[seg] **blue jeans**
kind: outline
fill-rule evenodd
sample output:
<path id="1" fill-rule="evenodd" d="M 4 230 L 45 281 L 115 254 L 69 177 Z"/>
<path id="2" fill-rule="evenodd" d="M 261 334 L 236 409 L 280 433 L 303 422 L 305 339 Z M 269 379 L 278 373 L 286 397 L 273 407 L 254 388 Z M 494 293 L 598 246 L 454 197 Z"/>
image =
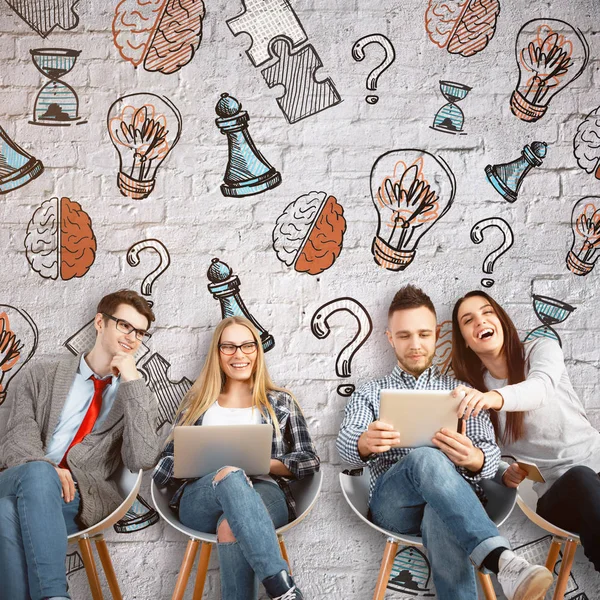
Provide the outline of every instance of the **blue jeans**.
<path id="1" fill-rule="evenodd" d="M 438 449 L 424 447 L 416 449 L 394 465 L 377 480 L 370 504 L 372 521 L 380 527 L 401 534 L 421 535 L 428 554 L 434 582 L 439 600 L 477 600 L 477 588 L 473 565 L 479 569 L 487 555 L 497 547 L 511 548 L 508 541 L 499 536 L 498 529 L 488 516 L 472 488 L 456 470 L 452 462 Z"/>
<path id="2" fill-rule="evenodd" d="M 241 469 L 226 475 L 217 482 L 213 482 L 216 472 L 207 475 L 187 485 L 180 500 L 179 515 L 181 522 L 187 527 L 207 533 L 215 533 L 222 520 L 226 519 L 235 538 L 235 542 L 217 544 L 220 565 L 221 585 L 221 596 L 223 600 L 255 600 L 258 596 L 258 582 L 289 568 L 282 558 L 275 530 L 288 522 L 288 510 L 284 493 L 275 483 L 254 479 L 251 483 Z"/>
<path id="3" fill-rule="evenodd" d="M 47 462 L 34 461 L 0 472 L 0 582 L 0 600 L 40 600 L 46 597 L 68 597 L 65 564 L 67 548 L 67 536 L 80 530 L 74 520 L 78 513 L 80 500 L 78 491 L 73 502 L 65 503 L 61 496 L 60 480 L 54 467 Z"/>

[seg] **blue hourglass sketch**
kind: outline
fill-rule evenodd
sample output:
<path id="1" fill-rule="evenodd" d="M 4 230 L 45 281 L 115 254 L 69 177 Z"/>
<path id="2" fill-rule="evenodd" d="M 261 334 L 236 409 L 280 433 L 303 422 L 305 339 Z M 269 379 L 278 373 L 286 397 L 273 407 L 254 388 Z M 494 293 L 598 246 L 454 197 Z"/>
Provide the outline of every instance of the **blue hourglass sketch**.
<path id="1" fill-rule="evenodd" d="M 440 81 L 440 89 L 442 94 L 448 103 L 441 107 L 436 114 L 431 128 L 443 132 L 452 134 L 467 135 L 463 132 L 464 116 L 462 110 L 458 107 L 456 103 L 464 99 L 472 88 L 468 86 L 455 82 L 447 81 Z"/>

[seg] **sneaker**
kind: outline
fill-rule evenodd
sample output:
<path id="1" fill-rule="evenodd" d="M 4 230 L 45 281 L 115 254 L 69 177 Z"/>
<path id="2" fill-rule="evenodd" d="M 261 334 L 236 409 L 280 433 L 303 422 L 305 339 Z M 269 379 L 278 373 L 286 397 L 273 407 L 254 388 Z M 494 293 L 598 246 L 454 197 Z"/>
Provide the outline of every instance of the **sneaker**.
<path id="1" fill-rule="evenodd" d="M 546 593 L 553 583 L 553 577 L 550 571 L 541 565 L 533 565 L 509 550 L 505 550 L 499 557 L 499 570 L 497 578 L 502 588 L 504 594 L 508 600 L 543 600 Z"/>
<path id="2" fill-rule="evenodd" d="M 265 579 L 262 582 L 269 597 L 273 600 L 303 600 L 304 598 L 301 592 L 296 586 L 290 575 L 284 569 L 281 572 Z"/>

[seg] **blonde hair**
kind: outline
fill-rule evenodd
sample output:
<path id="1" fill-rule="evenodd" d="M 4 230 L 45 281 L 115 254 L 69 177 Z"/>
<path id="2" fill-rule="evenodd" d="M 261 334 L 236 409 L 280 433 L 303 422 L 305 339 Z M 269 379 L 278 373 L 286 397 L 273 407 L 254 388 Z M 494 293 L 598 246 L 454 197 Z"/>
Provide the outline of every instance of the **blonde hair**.
<path id="1" fill-rule="evenodd" d="M 257 354 L 251 379 L 252 395 L 252 406 L 258 409 L 267 421 L 269 416 L 278 439 L 280 438 L 279 423 L 274 410 L 266 394 L 271 391 L 285 392 L 294 398 L 289 391 L 274 384 L 269 375 L 264 356 L 264 352 L 258 330 L 248 319 L 238 316 L 232 316 L 222 320 L 215 329 L 204 365 L 199 376 L 185 396 L 176 414 L 173 423 L 179 425 L 193 425 L 208 409 L 217 399 L 223 390 L 226 382 L 226 377 L 221 368 L 219 344 L 223 331 L 232 324 L 242 325 L 248 329 L 257 345 Z M 171 433 L 168 442 L 172 439 Z"/>

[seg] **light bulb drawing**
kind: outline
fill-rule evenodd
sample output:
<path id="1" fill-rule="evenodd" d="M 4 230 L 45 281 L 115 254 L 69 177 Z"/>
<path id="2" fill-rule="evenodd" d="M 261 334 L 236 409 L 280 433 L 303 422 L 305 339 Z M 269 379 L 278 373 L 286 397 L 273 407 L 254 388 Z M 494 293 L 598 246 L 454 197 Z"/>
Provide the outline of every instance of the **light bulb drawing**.
<path id="1" fill-rule="evenodd" d="M 573 238 L 572 246 L 566 257 L 566 265 L 575 275 L 584 276 L 590 273 L 598 259 L 600 248 L 600 197 L 587 196 L 581 199 L 574 205 L 572 213 L 571 223 Z"/>
<path id="2" fill-rule="evenodd" d="M 27 312 L 8 305 L 0 305 L 0 405 L 5 401 L 9 384 L 22 367 L 29 361 L 36 351 L 38 343 L 38 329 L 34 321 Z"/>
<path id="3" fill-rule="evenodd" d="M 416 149 L 401 149 L 387 152 L 378 158 L 371 171 L 371 191 L 373 202 L 378 213 L 378 228 L 372 244 L 372 252 L 377 264 L 391 271 L 402 271 L 414 260 L 418 243 L 425 233 L 444 216 L 451 206 L 455 197 L 456 185 L 454 174 L 442 158 L 434 156 L 425 151 Z"/>
<path id="4" fill-rule="evenodd" d="M 586 40 L 582 33 L 564 21 L 553 19 L 536 19 L 527 22 L 521 29 L 517 37 L 515 52 L 519 73 L 518 83 L 511 97 L 510 106 L 514 115 L 526 122 L 534 122 L 540 119 L 546 112 L 551 99 L 581 75 L 589 59 L 589 48 Z"/>
<path id="5" fill-rule="evenodd" d="M 120 164 L 117 183 L 120 191 L 124 196 L 136 199 L 146 198 L 153 191 L 157 170 L 179 140 L 182 122 L 180 112 L 169 99 L 149 93 L 138 93 L 122 97 L 113 103 L 109 110 L 107 124 L 111 140 L 119 155 Z"/>

